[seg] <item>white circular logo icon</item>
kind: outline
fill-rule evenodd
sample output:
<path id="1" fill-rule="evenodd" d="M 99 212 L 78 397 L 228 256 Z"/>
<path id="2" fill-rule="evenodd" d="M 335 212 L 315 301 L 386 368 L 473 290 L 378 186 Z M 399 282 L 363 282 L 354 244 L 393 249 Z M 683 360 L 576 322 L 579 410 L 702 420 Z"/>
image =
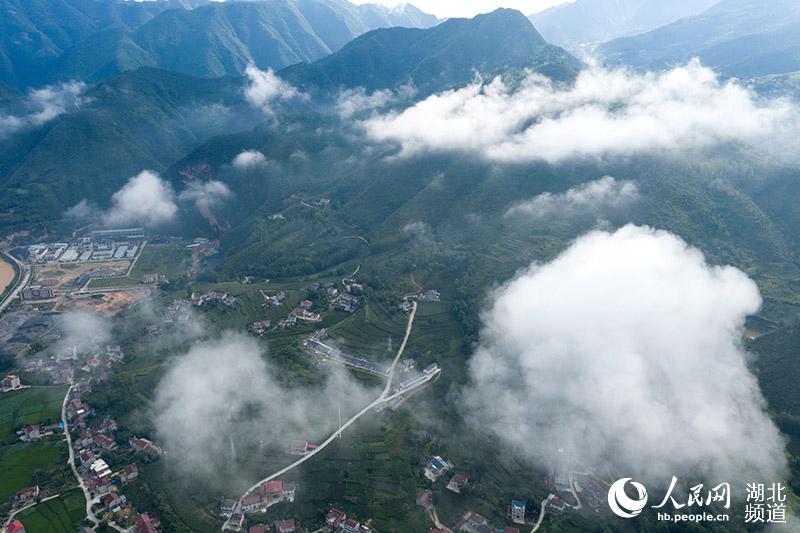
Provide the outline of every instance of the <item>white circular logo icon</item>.
<path id="1" fill-rule="evenodd" d="M 618 480 L 611 485 L 608 492 L 608 503 L 612 511 L 618 516 L 625 518 L 632 518 L 640 514 L 640 513 L 647 503 L 648 497 L 646 489 L 642 484 L 631 480 L 631 478 L 624 478 Z M 625 487 L 628 482 L 635 488 L 638 494 L 638 498 L 634 499 L 629 497 L 625 492 Z"/>

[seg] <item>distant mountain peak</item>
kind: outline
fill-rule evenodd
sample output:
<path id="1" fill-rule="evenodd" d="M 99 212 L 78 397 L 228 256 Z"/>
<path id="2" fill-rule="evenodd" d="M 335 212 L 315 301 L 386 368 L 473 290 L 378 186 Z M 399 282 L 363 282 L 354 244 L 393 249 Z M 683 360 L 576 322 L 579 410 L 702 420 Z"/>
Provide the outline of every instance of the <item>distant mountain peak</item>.
<path id="1" fill-rule="evenodd" d="M 571 79 L 581 64 L 563 49 L 548 44 L 524 15 L 516 10 L 502 8 L 470 19 L 460 18 L 449 19 L 432 28 L 426 29 L 392 28 L 375 30 L 355 39 L 337 52 L 316 62 L 296 65 L 281 71 L 281 75 L 298 86 L 309 89 L 333 89 L 362 86 L 369 91 L 397 87 L 412 82 L 422 94 L 470 83 L 476 72 L 489 76 L 528 69 L 535 70 L 556 79 Z"/>
<path id="2" fill-rule="evenodd" d="M 699 15 L 684 18 L 646 33 L 610 41 L 598 48 L 598 53 L 608 65 L 622 64 L 645 70 L 669 68 L 696 57 L 725 77 L 749 78 L 800 71 L 800 3 L 796 0 L 771 0 L 766 2 L 755 0 L 722 0 Z"/>
<path id="3" fill-rule="evenodd" d="M 0 0 L 0 31 L 0 82 L 20 88 L 73 79 L 96 81 L 142 66 L 154 66 L 204 77 L 242 74 L 246 65 L 252 62 L 261 68 L 279 69 L 301 61 L 313 61 L 339 49 L 354 38 L 374 29 L 399 26 L 428 28 L 438 23 L 438 19 L 409 4 L 398 10 L 375 4 L 356 5 L 346 0 L 272 0 L 212 2 L 208 0 L 151 0 L 147 1 L 85 0 Z M 17 44 L 23 35 L 37 35 L 29 48 Z M 25 67 L 36 62 L 36 70 Z"/>
<path id="4" fill-rule="evenodd" d="M 684 17 L 696 15 L 704 11 L 720 0 L 576 0 L 573 2 L 553 7 L 530 16 L 531 20 L 548 41 L 562 46 L 571 47 L 587 44 L 597 44 L 621 37 L 639 34 L 673 22 Z"/>
<path id="5" fill-rule="evenodd" d="M 417 9 L 416 7 L 411 4 L 407 2 L 402 2 L 393 7 L 389 8 L 393 12 L 401 12 L 401 13 L 406 11 L 409 9 Z"/>

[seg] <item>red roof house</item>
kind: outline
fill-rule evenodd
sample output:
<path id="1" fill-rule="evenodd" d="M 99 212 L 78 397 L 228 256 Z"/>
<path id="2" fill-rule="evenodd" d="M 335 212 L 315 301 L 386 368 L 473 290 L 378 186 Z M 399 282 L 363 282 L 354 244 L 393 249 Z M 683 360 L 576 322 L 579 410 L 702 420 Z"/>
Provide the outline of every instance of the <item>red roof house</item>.
<path id="1" fill-rule="evenodd" d="M 20 521 L 15 519 L 7 526 L 6 530 L 10 533 L 25 533 L 25 528 Z"/>
<path id="2" fill-rule="evenodd" d="M 276 530 L 276 533 L 292 533 L 296 531 L 296 524 L 294 519 L 288 519 L 286 520 L 278 521 L 275 526 Z"/>

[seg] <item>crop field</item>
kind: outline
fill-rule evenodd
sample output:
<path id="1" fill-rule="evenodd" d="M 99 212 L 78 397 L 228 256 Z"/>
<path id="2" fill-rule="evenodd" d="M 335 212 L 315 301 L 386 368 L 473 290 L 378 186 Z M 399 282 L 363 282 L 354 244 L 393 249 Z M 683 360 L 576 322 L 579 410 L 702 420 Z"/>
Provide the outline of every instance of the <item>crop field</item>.
<path id="1" fill-rule="evenodd" d="M 81 492 L 77 490 L 73 490 L 56 498 L 42 502 L 31 508 L 21 512 L 17 517 L 24 525 L 27 533 L 72 533 L 80 528 L 85 515 L 85 501 Z"/>
<path id="2" fill-rule="evenodd" d="M 66 456 L 67 452 L 65 443 L 61 441 L 56 442 L 20 443 L 0 448 L 0 471 L 2 475 L 0 479 L 0 502 L 6 503 L 21 488 L 37 484 L 43 488 L 62 487 L 70 480 L 66 466 Z"/>
<path id="3" fill-rule="evenodd" d="M 396 309 L 390 309 L 379 303 L 370 301 L 367 305 L 329 329 L 329 336 L 336 342 L 337 346 L 354 354 L 372 360 L 385 360 L 391 358 L 399 347 L 404 335 L 408 317 Z"/>
<path id="4" fill-rule="evenodd" d="M 52 387 L 34 387 L 7 393 L 0 395 L 0 445 L 9 444 L 17 440 L 15 432 L 20 426 L 38 423 L 53 423 L 60 420 L 62 400 L 66 391 L 66 386 L 54 386 Z"/>

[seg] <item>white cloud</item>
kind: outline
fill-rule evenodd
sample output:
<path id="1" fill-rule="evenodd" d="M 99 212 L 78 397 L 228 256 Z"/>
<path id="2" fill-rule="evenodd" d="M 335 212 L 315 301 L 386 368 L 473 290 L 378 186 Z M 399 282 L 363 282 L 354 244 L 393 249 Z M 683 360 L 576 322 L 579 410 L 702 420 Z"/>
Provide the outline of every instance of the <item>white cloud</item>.
<path id="1" fill-rule="evenodd" d="M 401 157 L 427 151 L 459 151 L 478 154 L 493 161 L 516 162 L 540 160 L 555 163 L 574 158 L 601 158 L 609 156 L 626 156 L 648 152 L 669 152 L 710 147 L 728 142 L 765 143 L 772 136 L 791 138 L 800 131 L 797 108 L 787 100 L 760 100 L 737 82 L 721 82 L 711 70 L 694 60 L 687 65 L 662 73 L 641 75 L 622 70 L 607 70 L 597 67 L 589 67 L 579 75 L 574 85 L 565 88 L 535 74 L 529 74 L 516 89 L 510 88 L 498 78 L 489 83 L 478 80 L 464 88 L 434 95 L 401 112 L 375 116 L 361 123 L 372 141 L 399 143 Z"/>
<path id="2" fill-rule="evenodd" d="M 548 264 L 534 265 L 497 291 L 491 308 L 485 313 L 480 344 L 470 362 L 471 384 L 464 393 L 466 417 L 496 433 L 500 441 L 536 463 L 549 468 L 567 461 L 580 468 L 616 467 L 619 474 L 669 481 L 669 475 L 687 474 L 731 483 L 773 478 L 785 471 L 785 453 L 781 436 L 765 412 L 765 404 L 740 341 L 746 316 L 758 311 L 761 300 L 756 284 L 737 268 L 708 266 L 703 255 L 674 235 L 644 227 L 627 226 L 613 233 L 594 231 L 576 240 L 567 250 Z"/>
<path id="3" fill-rule="evenodd" d="M 189 184 L 187 188 L 180 193 L 178 200 L 192 202 L 199 211 L 204 212 L 216 206 L 232 197 L 232 193 L 226 184 L 212 179 L 211 181 L 201 182 L 196 181 Z"/>
<path id="4" fill-rule="evenodd" d="M 256 150 L 247 150 L 240 153 L 233 159 L 232 164 L 235 168 L 242 170 L 251 169 L 262 165 L 266 163 L 266 158 L 263 153 Z"/>
<path id="5" fill-rule="evenodd" d="M 342 90 L 337 97 L 336 108 L 337 114 L 343 119 L 348 119 L 358 114 L 383 108 L 395 102 L 407 100 L 413 97 L 417 92 L 415 87 L 411 83 L 400 87 L 395 91 L 387 89 L 374 91 L 369 95 L 363 87 Z"/>
<path id="6" fill-rule="evenodd" d="M 393 99 L 394 95 L 391 90 L 378 90 L 368 95 L 363 87 L 353 89 L 349 89 L 341 91 L 337 98 L 336 107 L 337 112 L 341 118 L 345 119 L 351 117 L 355 114 L 384 107 Z"/>
<path id="7" fill-rule="evenodd" d="M 339 407 L 344 417 L 370 403 L 378 393 L 360 387 L 341 367 L 331 367 L 332 372 L 324 382 L 312 387 L 287 388 L 281 384 L 280 372 L 265 360 L 265 355 L 255 340 L 240 334 L 228 333 L 221 338 L 198 343 L 174 361 L 157 388 L 153 415 L 158 435 L 168 453 L 168 459 L 183 472 L 213 478 L 217 486 L 238 476 L 250 478 L 254 472 L 237 472 L 233 447 L 259 447 L 284 450 L 293 439 L 316 440 L 328 435 L 335 428 Z"/>
<path id="8" fill-rule="evenodd" d="M 110 207 L 102 216 L 103 224 L 107 226 L 119 226 L 131 224 L 139 224 L 147 226 L 156 226 L 173 220 L 177 213 L 178 209 L 171 186 L 156 173 L 148 169 L 130 179 L 120 190 L 113 194 Z"/>
<path id="9" fill-rule="evenodd" d="M 90 351 L 95 348 L 102 347 L 112 339 L 110 322 L 107 318 L 87 312 L 79 311 L 60 314 L 56 320 L 61 336 L 52 349 L 56 353 L 70 352 L 74 350 L 79 353 Z"/>
<path id="10" fill-rule="evenodd" d="M 270 69 L 263 71 L 251 64 L 247 68 L 245 73 L 250 82 L 245 91 L 245 97 L 250 104 L 261 109 L 267 114 L 272 114 L 272 105 L 278 101 L 287 101 L 304 95 L 291 85 L 280 78 Z"/>
<path id="11" fill-rule="evenodd" d="M 84 220 L 97 217 L 99 212 L 96 206 L 90 203 L 85 198 L 77 204 L 69 208 L 65 213 L 65 217 L 80 220 Z"/>
<path id="12" fill-rule="evenodd" d="M 597 180 L 591 181 L 569 189 L 565 193 L 555 194 L 547 192 L 513 206 L 507 211 L 506 215 L 525 215 L 534 217 L 555 216 L 569 216 L 579 213 L 586 213 L 594 215 L 600 215 L 608 211 L 616 210 L 629 205 L 638 199 L 639 195 L 637 185 L 631 181 L 618 181 L 610 176 L 605 176 Z"/>
<path id="13" fill-rule="evenodd" d="M 18 131 L 28 128 L 40 126 L 70 110 L 76 109 L 85 103 L 87 99 L 81 96 L 87 86 L 83 83 L 73 81 L 31 90 L 20 104 L 20 108 L 16 114 L 5 114 L 0 112 L 0 139 L 5 138 Z"/>
<path id="14" fill-rule="evenodd" d="M 202 182 L 192 182 L 176 197 L 170 184 L 153 171 L 145 170 L 129 179 L 123 187 L 112 195 L 111 204 L 107 210 L 102 211 L 85 199 L 65 211 L 65 217 L 85 221 L 98 218 L 104 226 L 115 227 L 130 225 L 156 226 L 173 221 L 180 210 L 177 201 L 193 204 L 202 213 L 207 215 L 210 209 L 231 198 L 233 194 L 225 183 L 214 180 Z"/>
<path id="15" fill-rule="evenodd" d="M 430 229 L 429 225 L 425 223 L 420 221 L 407 223 L 401 230 L 408 235 L 413 236 L 427 235 L 430 233 Z"/>

